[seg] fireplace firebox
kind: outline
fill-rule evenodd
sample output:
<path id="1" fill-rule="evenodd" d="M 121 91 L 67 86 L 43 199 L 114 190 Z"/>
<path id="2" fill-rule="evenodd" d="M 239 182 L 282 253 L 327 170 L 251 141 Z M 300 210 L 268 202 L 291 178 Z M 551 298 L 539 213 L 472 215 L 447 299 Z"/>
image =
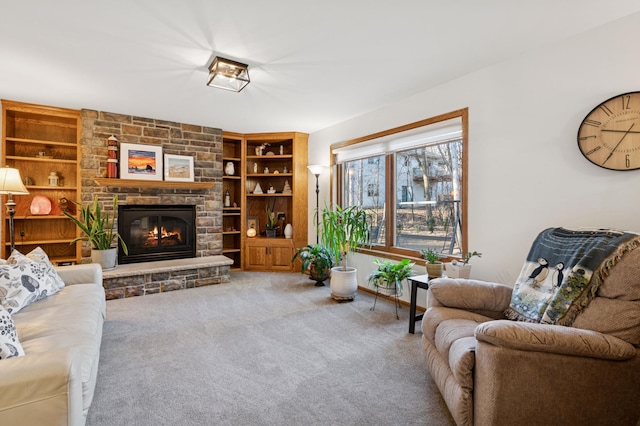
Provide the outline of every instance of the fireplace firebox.
<path id="1" fill-rule="evenodd" d="M 195 206 L 191 205 L 180 206 L 168 205 L 121 205 L 118 209 L 118 232 L 127 244 L 128 255 L 121 250 L 117 251 L 119 264 L 187 258 L 194 258 L 196 253 L 195 222 Z"/>

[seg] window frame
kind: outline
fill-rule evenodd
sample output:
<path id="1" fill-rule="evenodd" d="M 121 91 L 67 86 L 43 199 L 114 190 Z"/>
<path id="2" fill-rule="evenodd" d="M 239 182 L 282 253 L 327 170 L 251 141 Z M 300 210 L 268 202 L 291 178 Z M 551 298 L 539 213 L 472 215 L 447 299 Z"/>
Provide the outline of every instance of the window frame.
<path id="1" fill-rule="evenodd" d="M 462 162 L 462 181 L 461 214 L 462 218 L 461 243 L 462 254 L 468 252 L 468 184 L 469 178 L 468 171 L 469 155 L 468 126 L 468 108 L 464 108 L 415 122 L 336 144 L 331 144 L 331 197 L 332 203 L 336 203 L 342 206 L 344 201 L 343 170 L 337 163 L 334 150 L 368 142 L 380 138 L 435 124 L 444 121 L 456 118 L 461 118 Z M 420 258 L 420 251 L 394 246 L 396 239 L 396 228 L 395 165 L 395 152 L 385 154 L 385 217 L 393 219 L 385 222 L 385 240 L 384 244 L 372 246 L 359 246 L 358 252 L 392 259 L 411 258 L 415 259 Z M 449 261 L 460 257 L 455 256 L 449 256 L 442 261 Z"/>

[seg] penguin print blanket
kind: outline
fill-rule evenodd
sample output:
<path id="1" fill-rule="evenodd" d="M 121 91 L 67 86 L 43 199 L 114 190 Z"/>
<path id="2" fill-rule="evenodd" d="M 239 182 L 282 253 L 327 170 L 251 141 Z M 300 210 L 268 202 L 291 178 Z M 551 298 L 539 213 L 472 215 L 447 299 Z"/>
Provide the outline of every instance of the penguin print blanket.
<path id="1" fill-rule="evenodd" d="M 570 326 L 581 311 L 594 297 L 598 288 L 609 274 L 610 269 L 626 254 L 640 245 L 640 235 L 607 229 L 589 230 L 572 230 L 564 228 L 549 228 L 540 233 L 534 242 L 527 257 L 513 290 L 510 306 L 505 312 L 507 318 L 520 321 Z"/>

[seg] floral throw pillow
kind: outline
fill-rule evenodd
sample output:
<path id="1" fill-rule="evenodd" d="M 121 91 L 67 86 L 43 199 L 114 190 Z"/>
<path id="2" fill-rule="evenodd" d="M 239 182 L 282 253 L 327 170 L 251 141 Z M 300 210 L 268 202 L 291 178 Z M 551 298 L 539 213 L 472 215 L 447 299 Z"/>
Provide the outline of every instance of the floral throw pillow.
<path id="1" fill-rule="evenodd" d="M 38 263 L 45 267 L 45 271 L 47 278 L 51 280 L 54 286 L 61 290 L 65 285 L 63 281 L 56 272 L 45 251 L 41 247 L 37 247 L 26 255 L 26 256 L 14 249 L 7 261 L 8 264 L 12 264 L 29 263 L 30 260 Z"/>
<path id="2" fill-rule="evenodd" d="M 0 305 L 0 360 L 1 360 L 13 357 L 23 356 L 25 353 L 18 339 L 17 333 L 11 314 Z"/>
<path id="3" fill-rule="evenodd" d="M 23 262 L 15 264 L 0 265 L 0 304 L 12 315 L 32 303 L 58 292 L 60 290 L 53 279 L 47 273 L 47 266 L 29 259 L 28 262 Z"/>

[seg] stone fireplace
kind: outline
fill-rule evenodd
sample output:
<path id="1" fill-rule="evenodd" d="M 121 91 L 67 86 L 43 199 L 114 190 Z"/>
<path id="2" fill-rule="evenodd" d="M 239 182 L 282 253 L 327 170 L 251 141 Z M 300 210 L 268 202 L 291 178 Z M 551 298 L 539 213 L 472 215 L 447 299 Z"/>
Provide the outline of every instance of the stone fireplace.
<path id="1" fill-rule="evenodd" d="M 91 202 L 96 195 L 105 211 L 110 209 L 113 195 L 117 193 L 119 206 L 190 206 L 194 213 L 193 240 L 192 248 L 194 260 L 216 256 L 221 258 L 222 248 L 222 133 L 220 129 L 127 115 L 85 109 L 81 111 L 83 127 L 81 141 L 82 156 L 81 167 L 82 186 L 81 191 L 82 203 Z M 118 179 L 109 180 L 109 185 L 99 183 L 95 179 L 105 177 L 108 157 L 107 140 L 112 134 L 121 142 L 161 146 L 163 154 L 188 155 L 194 157 L 194 174 L 196 182 L 209 183 L 206 188 L 186 185 L 176 187 L 160 182 L 141 182 L 139 186 L 128 184 L 119 185 Z M 208 258 L 205 262 L 208 268 L 206 277 L 191 273 L 179 279 L 173 279 L 169 270 L 167 277 L 147 275 L 143 278 L 122 276 L 110 283 L 105 276 L 105 288 L 110 298 L 144 294 L 229 281 L 229 266 L 214 266 Z M 84 244 L 82 252 L 83 262 L 90 262 L 90 245 Z M 210 275 L 220 272 L 220 277 Z M 173 259 L 167 262 L 181 262 Z"/>
<path id="2" fill-rule="evenodd" d="M 82 110 L 82 159 L 81 163 L 82 185 L 82 203 L 90 202 L 97 195 L 104 209 L 110 209 L 112 196 L 118 193 L 119 205 L 194 205 L 196 212 L 196 257 L 222 254 L 222 133 L 220 129 L 91 110 Z M 107 140 L 112 134 L 121 142 L 161 146 L 164 154 L 189 155 L 194 157 L 194 173 L 196 182 L 211 182 L 212 186 L 207 189 L 185 188 L 173 188 L 162 186 L 163 182 L 141 181 L 140 186 L 117 186 L 117 179 L 109 186 L 100 185 L 94 178 L 104 178 L 106 174 L 108 155 Z M 90 258 L 90 249 L 88 245 L 82 257 Z"/>

